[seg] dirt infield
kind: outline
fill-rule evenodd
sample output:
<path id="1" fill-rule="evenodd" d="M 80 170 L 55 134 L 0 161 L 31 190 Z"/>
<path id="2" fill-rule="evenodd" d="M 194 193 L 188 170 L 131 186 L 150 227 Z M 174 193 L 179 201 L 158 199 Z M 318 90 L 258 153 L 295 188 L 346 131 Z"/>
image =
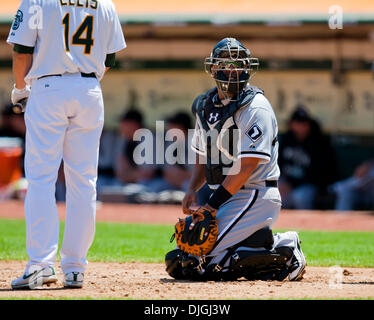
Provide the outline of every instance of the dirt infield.
<path id="1" fill-rule="evenodd" d="M 300 282 L 276 282 L 248 281 L 244 279 L 234 282 L 199 282 L 177 281 L 168 276 L 163 264 L 147 263 L 89 263 L 86 273 L 86 279 L 84 288 L 80 290 L 72 290 L 64 289 L 61 282 L 62 274 L 60 267 L 56 271 L 59 279 L 58 283 L 39 290 L 29 291 L 14 291 L 9 288 L 11 280 L 21 275 L 25 265 L 25 261 L 0 261 L 0 298 L 83 298 L 90 297 L 95 298 L 172 299 L 176 300 L 187 299 L 237 299 L 320 298 L 324 299 L 347 298 L 374 298 L 374 268 L 337 268 L 307 267 L 304 279 Z M 374 216 L 368 213 L 351 213 L 339 214 L 331 212 L 282 211 L 274 228 L 310 229 L 319 230 L 351 230 L 374 231 Z M 183 216 L 179 206 L 161 206 L 110 204 L 104 203 L 97 209 L 97 221 L 140 223 L 174 224 L 177 218 Z M 20 219 L 24 217 L 22 202 L 12 201 L 0 203 L 0 218 L 11 218 Z M 58 205 L 60 218 L 64 220 L 64 205 Z"/>
<path id="2" fill-rule="evenodd" d="M 164 264 L 132 263 L 90 263 L 86 273 L 86 280 L 84 288 L 79 290 L 64 289 L 61 281 L 62 275 L 60 268 L 56 270 L 59 279 L 58 283 L 42 289 L 31 291 L 14 291 L 10 289 L 10 280 L 22 274 L 25 262 L 19 261 L 8 262 L 4 261 L 0 263 L 0 298 L 23 298 L 27 297 L 42 298 L 84 298 L 88 297 L 97 298 L 104 298 L 165 299 L 177 300 L 194 299 L 204 300 L 211 299 L 243 299 L 314 298 L 363 298 L 374 297 L 374 269 L 350 268 L 340 269 L 338 275 L 334 269 L 315 267 L 307 267 L 307 271 L 303 280 L 299 282 L 291 282 L 287 281 L 281 282 L 247 281 L 243 279 L 233 282 L 200 282 L 178 281 L 169 277 L 164 270 Z"/>

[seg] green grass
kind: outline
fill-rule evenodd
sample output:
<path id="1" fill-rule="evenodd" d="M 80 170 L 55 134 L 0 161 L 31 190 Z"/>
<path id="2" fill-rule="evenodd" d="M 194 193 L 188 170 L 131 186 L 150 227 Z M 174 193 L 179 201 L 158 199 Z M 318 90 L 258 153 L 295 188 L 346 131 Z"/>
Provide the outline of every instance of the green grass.
<path id="1" fill-rule="evenodd" d="M 161 262 L 166 252 L 174 248 L 175 242 L 171 244 L 169 241 L 174 229 L 173 226 L 163 225 L 122 224 L 118 223 L 105 223 L 97 222 L 96 227 L 95 240 L 89 251 L 88 259 L 91 261 L 114 262 L 128 262 L 132 261 L 147 262 Z M 27 260 L 25 233 L 25 224 L 24 220 L 16 220 L 0 219 L 0 260 Z M 60 222 L 60 248 L 62 240 L 64 224 Z"/>
<path id="2" fill-rule="evenodd" d="M 97 223 L 95 238 L 93 245 L 89 252 L 89 259 L 93 261 L 100 261 L 123 262 L 133 261 L 150 262 L 162 262 L 166 252 L 172 250 L 175 246 L 175 242 L 170 243 L 170 238 L 174 230 L 173 226 L 163 225 L 127 224 L 103 223 Z"/>
<path id="3" fill-rule="evenodd" d="M 162 262 L 166 252 L 175 248 L 175 242 L 168 243 L 173 230 L 173 225 L 152 225 L 107 223 L 97 222 L 95 240 L 89 252 L 88 261 L 119 262 L 128 262 L 132 261 L 147 262 Z M 338 265 L 344 267 L 374 267 L 374 232 L 336 232 L 300 231 L 300 237 L 302 241 L 302 248 L 307 258 L 308 266 L 329 266 Z M 0 219 L 0 260 L 27 260 L 25 245 L 25 222 L 21 220 L 14 220 Z M 63 223 L 61 223 L 61 232 L 60 243 L 62 239 Z M 279 233 L 285 230 L 274 230 Z"/>
<path id="4" fill-rule="evenodd" d="M 300 237 L 302 240 L 302 249 L 307 258 L 308 265 L 317 266 L 332 266 L 336 265 L 350 267 L 374 267 L 374 232 L 328 232 L 306 231 L 300 231 Z"/>

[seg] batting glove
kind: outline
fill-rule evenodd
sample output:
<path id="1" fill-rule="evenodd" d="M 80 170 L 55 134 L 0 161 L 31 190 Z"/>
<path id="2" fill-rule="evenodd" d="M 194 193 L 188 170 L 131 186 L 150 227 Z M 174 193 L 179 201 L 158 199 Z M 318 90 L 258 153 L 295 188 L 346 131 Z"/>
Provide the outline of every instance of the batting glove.
<path id="1" fill-rule="evenodd" d="M 11 100 L 13 104 L 14 105 L 24 98 L 28 98 L 30 94 L 31 90 L 31 87 L 28 85 L 24 86 L 26 87 L 22 89 L 17 89 L 14 84 L 14 86 L 11 96 Z"/>

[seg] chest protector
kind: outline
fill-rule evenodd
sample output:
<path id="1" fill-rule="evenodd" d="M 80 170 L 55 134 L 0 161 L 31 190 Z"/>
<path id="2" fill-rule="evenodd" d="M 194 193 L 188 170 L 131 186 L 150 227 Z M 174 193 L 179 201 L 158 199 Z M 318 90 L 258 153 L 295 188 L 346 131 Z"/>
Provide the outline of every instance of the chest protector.
<path id="1" fill-rule="evenodd" d="M 204 94 L 197 97 L 192 106 L 192 110 L 199 124 L 202 131 L 200 135 L 206 150 L 206 180 L 209 185 L 217 185 L 223 182 L 229 170 L 232 166 L 237 154 L 237 146 L 240 138 L 238 128 L 234 120 L 234 116 L 237 111 L 242 108 L 250 105 L 257 93 L 263 94 L 262 90 L 256 87 L 248 86 L 241 94 L 237 101 L 233 101 L 226 105 L 222 105 L 217 98 L 217 88 L 211 89 Z"/>

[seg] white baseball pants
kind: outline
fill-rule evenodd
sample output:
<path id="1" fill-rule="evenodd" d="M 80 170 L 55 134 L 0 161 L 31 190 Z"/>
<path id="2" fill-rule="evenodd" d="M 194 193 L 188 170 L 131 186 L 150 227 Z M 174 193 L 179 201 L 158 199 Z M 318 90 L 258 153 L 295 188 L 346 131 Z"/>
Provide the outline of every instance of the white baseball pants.
<path id="1" fill-rule="evenodd" d="M 96 203 L 96 187 L 99 143 L 104 121 L 104 109 L 102 93 L 99 81 L 95 78 L 84 78 L 78 73 L 43 78 L 34 82 L 25 113 L 26 132 L 25 172 L 29 185 L 25 201 L 26 231 L 26 243 L 29 260 L 26 271 L 31 267 L 40 266 L 54 266 L 58 248 L 59 232 L 59 222 L 55 197 L 55 185 L 60 164 L 63 158 L 67 192 L 66 197 L 66 216 L 64 236 L 60 252 L 61 258 L 61 268 L 65 274 L 72 271 L 84 272 L 87 262 L 86 255 L 94 239 L 95 227 Z"/>

